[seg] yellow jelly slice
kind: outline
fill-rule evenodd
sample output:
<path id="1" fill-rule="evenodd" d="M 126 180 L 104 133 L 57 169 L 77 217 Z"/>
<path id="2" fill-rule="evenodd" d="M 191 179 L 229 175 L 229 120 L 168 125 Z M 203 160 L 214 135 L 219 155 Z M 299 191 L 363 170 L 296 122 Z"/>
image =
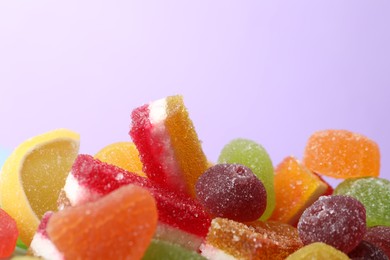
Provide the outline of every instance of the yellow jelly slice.
<path id="1" fill-rule="evenodd" d="M 134 143 L 130 142 L 116 142 L 105 147 L 100 150 L 95 156 L 95 158 L 103 162 L 111 164 L 121 168 L 130 172 L 132 172 L 144 177 L 146 176 L 142 169 L 143 165 L 139 158 L 139 153 Z"/>
<path id="2" fill-rule="evenodd" d="M 349 260 L 350 258 L 344 253 L 331 246 L 324 243 L 319 242 L 315 242 L 315 243 L 310 244 L 303 247 L 292 254 L 285 259 L 288 260 L 310 260 L 314 259 L 319 260 L 330 260 L 328 259 L 337 260 Z"/>
<path id="3" fill-rule="evenodd" d="M 57 209 L 57 201 L 61 188 L 63 188 L 67 176 L 78 153 L 79 147 L 79 134 L 65 129 L 58 129 L 29 139 L 17 147 L 5 162 L 0 177 L 0 205 L 7 213 L 15 219 L 21 240 L 28 246 L 31 242 L 33 236 L 37 229 L 40 220 L 44 213 L 49 210 L 54 211 Z"/>

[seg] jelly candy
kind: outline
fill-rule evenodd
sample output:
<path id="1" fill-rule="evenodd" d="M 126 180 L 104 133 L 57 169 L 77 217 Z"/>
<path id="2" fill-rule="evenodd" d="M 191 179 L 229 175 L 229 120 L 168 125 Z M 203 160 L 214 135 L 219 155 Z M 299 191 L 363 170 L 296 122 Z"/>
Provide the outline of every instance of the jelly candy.
<path id="1" fill-rule="evenodd" d="M 245 139 L 235 139 L 226 145 L 223 149 L 218 159 L 218 163 L 236 163 L 244 165 L 250 168 L 255 175 L 261 180 L 265 187 L 267 194 L 267 206 L 265 211 L 259 220 L 264 220 L 268 219 L 271 215 L 275 207 L 274 175 L 274 171 L 272 163 L 268 154 L 262 146 L 253 141 Z"/>
<path id="2" fill-rule="evenodd" d="M 331 260 L 329 259 L 336 260 L 349 260 L 350 258 L 344 253 L 331 246 L 321 242 L 316 242 L 305 246 L 295 252 L 287 257 L 286 260 Z"/>
<path id="3" fill-rule="evenodd" d="M 363 240 L 363 241 L 360 242 L 358 246 L 353 249 L 348 255 L 352 260 L 364 259 L 377 260 L 387 260 L 389 259 L 382 249 L 370 243 Z"/>
<path id="4" fill-rule="evenodd" d="M 150 180 L 159 184 L 164 187 L 195 196 L 195 184 L 200 175 L 208 168 L 208 162 L 203 152 L 192 122 L 189 117 L 181 96 L 171 96 L 134 109 L 132 113 L 132 126 L 129 134 L 140 152 L 140 158 L 144 166 L 143 170 L 147 175 Z"/>
<path id="5" fill-rule="evenodd" d="M 249 223 L 248 225 L 223 218 L 215 218 L 212 222 L 206 241 L 201 247 L 202 255 L 209 259 L 228 259 L 233 257 L 239 259 L 283 259 L 293 252 L 303 246 L 298 236 L 297 229 L 287 224 L 279 223 L 270 223 L 258 221 Z"/>
<path id="6" fill-rule="evenodd" d="M 64 210 L 54 213 L 50 218 L 47 225 L 47 232 L 53 243 L 66 259 L 141 259 L 149 244 L 155 231 L 157 223 L 157 210 L 154 199 L 148 191 L 138 186 L 132 185 L 126 185 L 103 197 L 95 201 L 78 206 L 65 208 Z"/>
<path id="7" fill-rule="evenodd" d="M 327 184 L 322 181 L 318 177 L 303 166 L 293 157 L 287 157 L 275 168 L 275 182 L 276 206 L 270 219 L 272 220 L 279 221 L 293 225 L 296 225 L 303 211 L 321 196 L 325 194 L 328 188 Z"/>
<path id="8" fill-rule="evenodd" d="M 191 260 L 207 260 L 205 258 L 194 251 L 189 250 L 178 245 L 162 240 L 153 239 L 150 244 L 142 259 L 143 260 L 153 260 L 157 259 L 162 260 L 184 260 L 182 259 Z"/>
<path id="9" fill-rule="evenodd" d="M 63 256 L 49 238 L 46 230 L 48 221 L 53 214 L 53 211 L 49 211 L 44 214 L 38 227 L 38 229 L 33 238 L 29 249 L 30 254 L 40 257 L 44 259 L 63 259 Z"/>
<path id="10" fill-rule="evenodd" d="M 375 177 L 379 176 L 380 162 L 380 154 L 378 145 L 375 142 L 364 136 L 359 134 L 344 130 L 325 130 L 316 132 L 310 137 L 306 145 L 303 161 L 303 164 L 308 168 L 314 172 L 336 178 L 349 178 L 369 176 Z"/>
<path id="11" fill-rule="evenodd" d="M 18 236 L 18 231 L 17 226 L 15 220 L 4 211 L 5 210 L 0 209 L 0 258 L 3 258 L 11 256 L 15 248 L 16 243 Z"/>
<path id="12" fill-rule="evenodd" d="M 377 227 L 372 227 L 368 228 L 366 233 L 364 237 L 364 240 L 369 242 L 381 248 L 387 255 L 390 259 L 390 227 L 382 226 L 375 226 Z"/>
<path id="13" fill-rule="evenodd" d="M 321 197 L 303 212 L 298 223 L 298 228 L 299 236 L 305 245 L 316 242 L 322 242 L 332 246 L 341 251 L 348 253 L 360 243 L 366 231 L 366 218 L 364 206 L 357 199 L 347 196 L 335 195 L 333 196 L 323 196 Z"/>
<path id="14" fill-rule="evenodd" d="M 219 217 L 228 218 L 237 221 L 245 222 L 257 220 L 263 213 L 266 207 L 266 200 L 267 196 L 265 188 L 261 181 L 255 176 L 249 168 L 238 164 L 218 164 L 208 169 L 203 175 L 201 175 L 196 184 L 196 189 L 197 197 L 200 202 L 208 211 L 214 217 Z"/>
<path id="15" fill-rule="evenodd" d="M 368 177 L 366 178 L 362 178 L 348 179 L 339 184 L 335 189 L 334 194 L 345 195 L 351 196 L 359 200 L 366 208 L 367 224 L 368 227 L 381 225 L 382 226 L 390 226 L 390 181 L 385 179 L 379 178 Z"/>
<path id="16" fill-rule="evenodd" d="M 76 159 L 71 172 L 68 177 L 64 189 L 64 193 L 69 200 L 71 206 L 83 204 L 88 201 L 92 201 L 104 195 L 109 193 L 122 186 L 129 184 L 134 184 L 145 188 L 151 192 L 156 200 L 158 211 L 159 221 L 194 235 L 202 237 L 206 237 L 211 220 L 200 204 L 194 198 L 187 196 L 178 194 L 174 192 L 163 188 L 153 183 L 148 179 L 126 171 L 115 166 L 101 162 L 88 155 L 79 155 Z"/>

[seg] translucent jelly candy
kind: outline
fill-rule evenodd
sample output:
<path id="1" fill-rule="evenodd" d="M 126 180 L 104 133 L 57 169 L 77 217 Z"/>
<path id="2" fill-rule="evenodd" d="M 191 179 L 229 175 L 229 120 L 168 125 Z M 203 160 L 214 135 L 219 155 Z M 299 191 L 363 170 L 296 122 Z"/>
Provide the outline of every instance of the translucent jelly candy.
<path id="1" fill-rule="evenodd" d="M 100 160 L 100 161 L 112 164 L 128 171 L 136 173 L 141 176 L 145 176 L 142 170 L 143 165 L 139 158 L 139 153 L 134 143 L 130 142 L 116 142 L 105 147 L 100 150 L 94 157 Z"/>
<path id="2" fill-rule="evenodd" d="M 266 209 L 264 213 L 260 219 L 264 220 L 268 219 L 271 215 L 275 207 L 274 173 L 273 165 L 268 154 L 262 146 L 253 141 L 245 139 L 235 139 L 225 146 L 221 152 L 218 161 L 220 163 L 236 163 L 244 165 L 250 168 L 255 175 L 261 180 L 265 187 L 267 194 L 267 205 Z"/>
<path id="3" fill-rule="evenodd" d="M 317 176 L 303 166 L 293 157 L 287 157 L 275 168 L 275 182 L 276 206 L 270 219 L 272 220 L 279 221 L 293 225 L 296 225 L 303 211 L 321 196 L 325 194 L 328 188 L 328 186 Z"/>
<path id="4" fill-rule="evenodd" d="M 333 260 L 349 260 L 350 258 L 344 253 L 331 246 L 321 242 L 317 242 L 310 244 L 303 247 L 292 254 L 285 259 L 288 260 L 328 260 L 332 259 Z"/>
<path id="5" fill-rule="evenodd" d="M 374 227 L 368 228 L 366 233 L 364 237 L 364 240 L 369 242 L 381 248 L 387 255 L 390 259 L 390 227 L 381 226 L 378 226 Z"/>
<path id="6" fill-rule="evenodd" d="M 13 252 L 15 248 L 16 243 L 18 236 L 18 231 L 17 226 L 15 220 L 4 211 L 5 210 L 0 209 L 0 258 L 2 258 L 9 257 Z"/>
<path id="7" fill-rule="evenodd" d="M 201 175 L 196 184 L 196 191 L 197 197 L 200 202 L 212 216 L 227 218 L 237 221 L 245 222 L 257 220 L 263 213 L 266 207 L 266 200 L 267 196 L 265 188 L 261 181 L 255 176 L 249 168 L 239 164 L 218 164 L 208 169 L 203 175 Z"/>
<path id="8" fill-rule="evenodd" d="M 194 235 L 202 237 L 206 237 L 211 220 L 209 216 L 204 210 L 202 206 L 193 198 L 183 194 L 179 195 L 173 191 L 165 189 L 146 178 L 134 174 L 112 165 L 104 163 L 88 155 L 79 155 L 76 159 L 73 165 L 72 170 L 67 179 L 64 189 L 64 193 L 72 206 L 82 204 L 88 201 L 92 201 L 121 187 L 128 184 L 133 184 L 144 187 L 152 193 L 156 201 L 158 210 L 159 221 Z"/>
<path id="9" fill-rule="evenodd" d="M 192 260 L 207 260 L 205 258 L 194 251 L 189 250 L 178 245 L 161 240 L 153 239 L 142 259 L 143 260 L 157 260 L 155 259 L 164 260 L 181 260 L 185 259 Z"/>
<path id="10" fill-rule="evenodd" d="M 287 224 L 272 222 L 269 223 L 260 221 L 252 222 L 247 225 L 231 220 L 220 218 L 215 218 L 212 222 L 206 241 L 201 247 L 202 255 L 209 259 L 228 259 L 234 257 L 238 259 L 283 259 L 293 252 L 303 246 L 298 236 L 297 229 Z"/>
<path id="11" fill-rule="evenodd" d="M 361 241 L 358 246 L 353 249 L 348 255 L 352 260 L 364 259 L 377 260 L 387 260 L 389 259 L 382 249 L 370 243 L 365 241 Z"/>
<path id="12" fill-rule="evenodd" d="M 157 223 L 157 210 L 154 199 L 148 191 L 140 187 L 133 185 L 128 185 L 118 189 L 96 201 L 75 207 L 69 207 L 52 215 L 47 225 L 47 232 L 51 240 L 66 259 L 141 259 L 149 244 L 155 231 Z"/>
<path id="13" fill-rule="evenodd" d="M 144 171 L 150 180 L 168 188 L 195 196 L 195 184 L 200 175 L 207 169 L 208 165 L 207 159 L 203 152 L 192 122 L 189 117 L 181 96 L 170 96 L 135 109 L 132 113 L 132 126 L 129 134 L 140 152 L 140 158 L 144 165 Z"/>
<path id="14" fill-rule="evenodd" d="M 341 251 L 348 253 L 360 243 L 366 231 L 366 218 L 364 205 L 352 197 L 339 195 L 337 196 L 323 196 L 304 211 L 298 223 L 298 228 L 299 236 L 305 245 L 316 242 L 323 242 L 336 248 Z"/>
<path id="15" fill-rule="evenodd" d="M 376 177 L 379 176 L 380 162 L 380 154 L 378 145 L 375 142 L 364 136 L 359 134 L 344 130 L 325 130 L 316 132 L 310 137 L 306 145 L 303 161 L 303 164 L 311 170 L 317 173 L 337 178 L 348 178 L 370 176 Z"/>
<path id="16" fill-rule="evenodd" d="M 368 177 L 369 178 L 363 178 L 349 179 L 344 181 L 337 186 L 333 194 L 346 195 L 351 196 L 357 199 L 366 207 L 367 223 L 368 227 L 380 225 L 383 226 L 390 226 L 390 181 L 385 179 Z"/>

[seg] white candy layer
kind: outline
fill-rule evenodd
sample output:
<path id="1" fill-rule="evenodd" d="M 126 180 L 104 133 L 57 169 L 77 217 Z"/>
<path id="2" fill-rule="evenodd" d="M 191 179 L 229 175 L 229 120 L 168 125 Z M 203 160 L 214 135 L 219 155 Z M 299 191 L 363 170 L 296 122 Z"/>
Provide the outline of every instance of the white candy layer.
<path id="1" fill-rule="evenodd" d="M 100 197 L 99 193 L 94 192 L 79 184 L 78 180 L 74 177 L 72 173 L 70 173 L 67 178 L 66 181 L 64 188 L 65 193 L 72 206 L 78 205 L 88 201 L 92 201 Z"/>
<path id="2" fill-rule="evenodd" d="M 34 256 L 36 256 L 40 257 L 44 259 L 57 260 L 63 260 L 64 256 L 58 250 L 55 246 L 48 238 L 43 236 L 42 234 L 37 232 L 34 236 L 30 246 L 30 248 L 32 251 Z"/>
<path id="3" fill-rule="evenodd" d="M 202 244 L 200 247 L 201 255 L 210 260 L 236 260 L 237 258 L 223 251 L 208 244 Z"/>

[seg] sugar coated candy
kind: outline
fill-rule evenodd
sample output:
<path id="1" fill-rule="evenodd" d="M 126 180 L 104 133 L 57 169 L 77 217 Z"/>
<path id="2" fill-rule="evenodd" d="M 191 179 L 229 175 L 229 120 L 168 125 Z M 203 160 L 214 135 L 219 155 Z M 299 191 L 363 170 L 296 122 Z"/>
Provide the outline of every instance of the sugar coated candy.
<path id="1" fill-rule="evenodd" d="M 297 229 L 287 224 L 274 222 L 266 223 L 268 222 L 257 221 L 245 224 L 222 218 L 215 218 L 212 222 L 206 241 L 201 247 L 202 255 L 209 259 L 285 259 L 287 256 L 303 246 L 298 236 Z"/>
<path id="2" fill-rule="evenodd" d="M 183 102 L 182 96 L 171 96 L 153 102 L 135 109 L 131 114 L 132 124 L 130 134 L 139 151 L 141 160 L 144 166 L 143 169 L 150 180 L 164 187 L 195 196 L 195 184 L 200 175 L 208 168 L 208 162 L 202 148 L 196 132 L 187 110 Z"/>
<path id="3" fill-rule="evenodd" d="M 366 233 L 364 237 L 364 240 L 369 242 L 381 248 L 387 255 L 390 259 L 390 227 L 386 226 L 375 226 L 377 227 L 372 227 L 368 228 Z"/>
<path id="4" fill-rule="evenodd" d="M 69 207 L 61 211 L 54 213 L 50 218 L 47 225 L 47 232 L 53 243 L 64 256 L 65 259 L 141 259 L 149 244 L 155 231 L 157 223 L 157 210 L 154 198 L 146 189 L 133 185 L 128 185 L 120 188 L 96 201 L 73 207 Z"/>
<path id="5" fill-rule="evenodd" d="M 360 178 L 348 179 L 339 184 L 335 189 L 334 194 L 345 195 L 351 196 L 355 198 L 361 202 L 366 208 L 367 220 L 367 226 L 390 226 L 390 181 L 385 179 L 368 177 L 369 178 Z"/>
<path id="6" fill-rule="evenodd" d="M 324 175 L 336 178 L 349 178 L 371 176 L 375 177 L 379 176 L 380 164 L 380 153 L 378 145 L 370 139 L 360 134 L 344 130 L 325 130 L 316 132 L 310 136 L 305 148 L 303 163 L 305 166 L 314 172 Z"/>
<path id="7" fill-rule="evenodd" d="M 147 250 L 141 260 L 157 260 L 155 259 L 164 260 L 206 260 L 203 256 L 194 251 L 189 250 L 179 245 L 168 242 L 163 240 L 153 239 Z"/>
<path id="8" fill-rule="evenodd" d="M 0 258 L 2 258 L 9 257 L 13 252 L 15 247 L 19 232 L 18 233 L 17 225 L 14 219 L 5 212 L 4 210 L 0 209 Z"/>
<path id="9" fill-rule="evenodd" d="M 171 190 L 162 187 L 152 182 L 148 179 L 115 166 L 100 161 L 88 155 L 79 155 L 74 162 L 72 169 L 67 178 L 64 190 L 64 197 L 67 197 L 61 201 L 69 201 L 72 206 L 80 205 L 86 202 L 95 200 L 127 184 L 134 184 L 145 188 L 152 194 L 156 201 L 158 211 L 159 221 L 174 228 L 180 229 L 184 232 L 191 234 L 193 238 L 197 237 L 204 238 L 207 234 L 211 221 L 210 217 L 203 208 L 200 203 L 193 198 L 184 194 L 179 194 Z"/>
<path id="10" fill-rule="evenodd" d="M 213 217 L 221 217 L 243 222 L 254 221 L 258 219 L 263 213 L 266 207 L 267 200 L 267 196 L 265 188 L 261 181 L 256 177 L 248 167 L 238 164 L 218 164 L 208 169 L 203 175 L 201 175 L 196 184 L 196 192 L 198 200 Z"/>
<path id="11" fill-rule="evenodd" d="M 341 260 L 350 260 L 350 258 L 343 252 L 331 246 L 321 242 L 316 242 L 305 246 L 295 252 L 287 257 L 286 260 Z"/>
<path id="12" fill-rule="evenodd" d="M 347 253 L 354 249 L 362 240 L 366 231 L 366 215 L 364 205 L 354 198 L 347 196 L 336 195 L 332 196 L 323 196 L 321 197 L 303 212 L 298 223 L 298 228 L 299 236 L 305 245 L 316 242 L 322 242 L 332 246 L 343 252 Z"/>
<path id="13" fill-rule="evenodd" d="M 388 257 L 380 247 L 375 246 L 375 245 L 363 240 L 363 241 L 360 242 L 358 246 L 353 249 L 348 255 L 351 259 L 352 260 L 360 260 L 364 259 L 377 260 L 386 260 L 390 259 Z"/>
<path id="14" fill-rule="evenodd" d="M 222 150 L 218 159 L 218 163 L 235 163 L 244 165 L 251 169 L 254 174 L 261 180 L 265 187 L 267 194 L 267 206 L 265 211 L 259 220 L 264 220 L 268 219 L 271 215 L 275 207 L 274 173 L 274 170 L 271 159 L 265 149 L 260 145 L 253 141 L 246 139 L 235 139 L 226 145 Z"/>
<path id="15" fill-rule="evenodd" d="M 276 206 L 270 219 L 272 220 L 279 221 L 293 225 L 296 225 L 303 211 L 321 196 L 327 193 L 328 185 L 321 180 L 318 176 L 314 174 L 301 164 L 296 158 L 289 156 L 284 159 L 275 169 L 275 182 Z"/>

